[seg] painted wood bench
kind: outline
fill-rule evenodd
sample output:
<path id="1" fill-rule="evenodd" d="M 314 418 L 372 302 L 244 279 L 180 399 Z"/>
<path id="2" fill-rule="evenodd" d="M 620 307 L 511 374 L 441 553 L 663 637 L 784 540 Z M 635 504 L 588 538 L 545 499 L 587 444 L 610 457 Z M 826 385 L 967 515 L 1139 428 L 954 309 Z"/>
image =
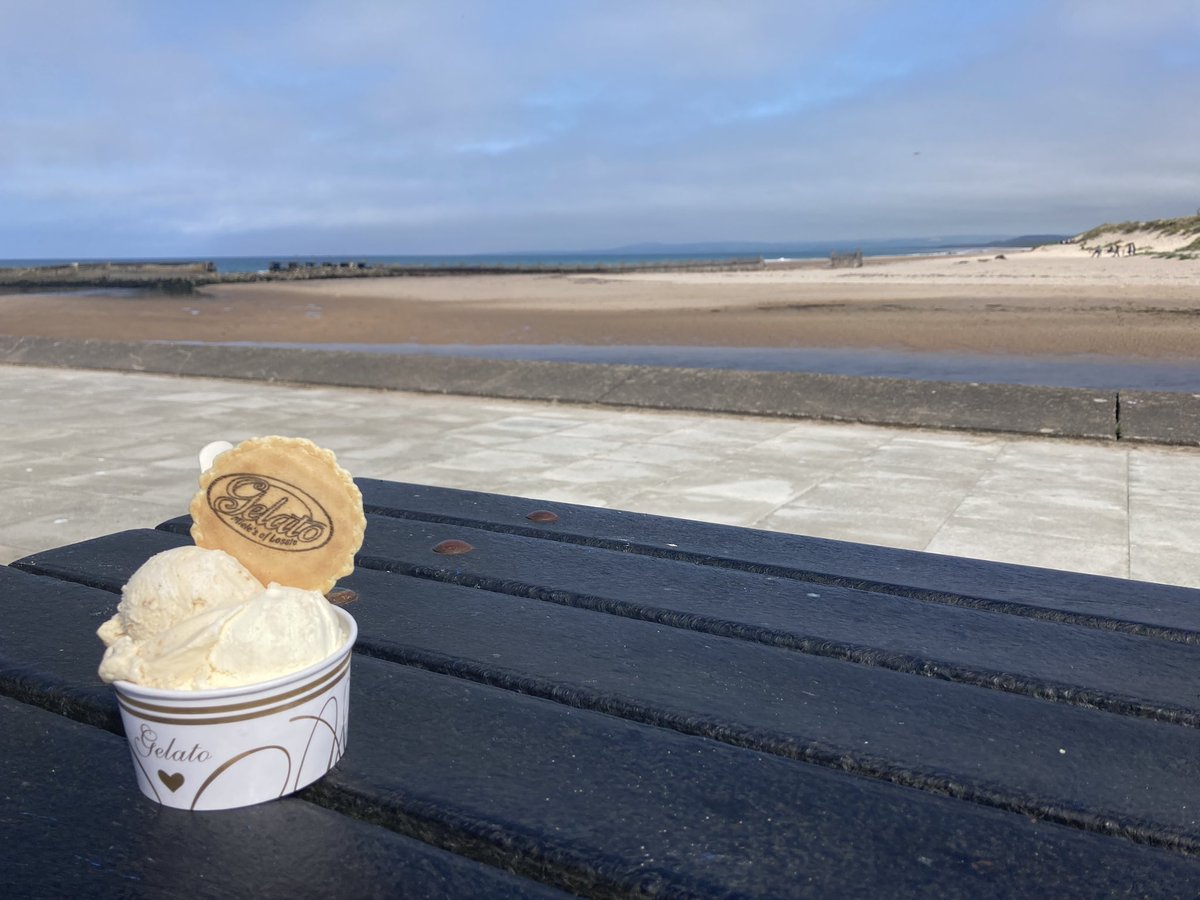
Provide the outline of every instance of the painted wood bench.
<path id="1" fill-rule="evenodd" d="M 1200 591 L 486 494 L 360 479 L 370 523 L 355 573 L 344 580 L 360 630 L 353 669 L 349 751 L 332 774 L 291 798 L 232 812 L 188 814 L 158 808 L 137 792 L 110 690 L 94 674 L 102 649 L 94 630 L 114 610 L 122 582 L 151 554 L 188 541 L 186 518 L 33 555 L 0 570 L 1 882 L 20 892 L 204 890 L 235 895 L 291 890 L 299 896 L 739 895 L 1010 896 L 1121 893 L 1192 895 L 1200 884 Z"/>

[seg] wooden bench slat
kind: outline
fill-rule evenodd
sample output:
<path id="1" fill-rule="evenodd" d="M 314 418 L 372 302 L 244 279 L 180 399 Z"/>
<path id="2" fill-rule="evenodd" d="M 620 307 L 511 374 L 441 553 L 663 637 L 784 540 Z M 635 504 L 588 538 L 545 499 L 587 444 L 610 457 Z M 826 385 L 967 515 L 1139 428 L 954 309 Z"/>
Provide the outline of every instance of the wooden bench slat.
<path id="1" fill-rule="evenodd" d="M 0 632 L 0 694 L 50 711 L 77 721 L 118 733 L 122 725 L 112 688 L 101 682 L 96 672 L 104 649 L 95 629 L 116 610 L 118 595 L 50 578 L 41 578 L 7 567 L 0 567 L 0 619 L 5 623 Z"/>
<path id="2" fill-rule="evenodd" d="M 11 563 L 11 568 L 111 592 L 118 592 L 135 570 L 154 554 L 177 546 L 190 545 L 192 541 L 186 532 L 161 529 L 136 529 L 108 535 L 32 554 Z M 98 628 L 103 618 L 95 623 Z"/>
<path id="3" fill-rule="evenodd" d="M 343 583 L 361 595 L 351 608 L 360 626 L 359 652 L 726 742 L 1081 826 L 1135 835 L 1144 840 L 1200 850 L 1200 731 L 899 673 L 641 621 L 361 569 Z M 111 612 L 118 598 L 68 584 L 59 603 L 99 608 L 86 625 L 69 631 L 76 636 L 67 659 L 91 657 L 87 666 L 71 669 L 70 677 L 87 685 L 100 651 L 90 627 Z M 17 605 L 8 618 L 17 633 L 35 632 L 41 607 L 53 603 L 58 581 L 12 572 L 9 578 L 23 579 L 9 593 L 43 602 Z M 149 531 L 132 533 L 129 546 L 138 548 L 125 562 L 131 572 L 145 557 L 180 540 L 178 536 Z M 111 560 L 121 557 L 114 535 L 93 547 Z M 588 635 L 586 649 L 572 636 Z"/>
<path id="4" fill-rule="evenodd" d="M 138 793 L 124 738 L 0 696 L 0 780 L 4 801 L 0 813 L 0 884 L 6 897 L 63 896 L 383 896 L 560 897 L 558 891 L 293 797 L 240 810 L 194 814 L 161 808 Z"/>
<path id="5" fill-rule="evenodd" d="M 1200 608 L 1193 589 L 868 545 L 750 529 L 734 529 L 708 523 L 548 501 L 362 478 L 357 479 L 369 512 L 482 528 L 757 572 L 858 588 L 879 586 L 894 593 L 1060 621 L 1072 621 L 1104 627 L 1123 622 L 1200 635 Z M 551 510 L 559 516 L 557 522 L 540 524 L 525 518 L 534 510 Z"/>

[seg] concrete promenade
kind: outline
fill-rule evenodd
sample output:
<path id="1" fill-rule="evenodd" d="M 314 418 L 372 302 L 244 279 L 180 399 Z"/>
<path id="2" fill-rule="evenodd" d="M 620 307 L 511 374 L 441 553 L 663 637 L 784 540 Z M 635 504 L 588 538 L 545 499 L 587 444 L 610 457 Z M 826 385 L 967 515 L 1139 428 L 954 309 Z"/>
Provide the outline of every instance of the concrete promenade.
<path id="1" fill-rule="evenodd" d="M 332 387 L 303 386 L 159 375 L 0 365 L 0 562 L 119 529 L 148 527 L 185 512 L 197 479 L 196 451 L 207 441 L 273 433 L 304 435 L 332 448 L 354 474 L 677 516 L 800 534 L 1200 587 L 1200 448 L 904 428 Z"/>

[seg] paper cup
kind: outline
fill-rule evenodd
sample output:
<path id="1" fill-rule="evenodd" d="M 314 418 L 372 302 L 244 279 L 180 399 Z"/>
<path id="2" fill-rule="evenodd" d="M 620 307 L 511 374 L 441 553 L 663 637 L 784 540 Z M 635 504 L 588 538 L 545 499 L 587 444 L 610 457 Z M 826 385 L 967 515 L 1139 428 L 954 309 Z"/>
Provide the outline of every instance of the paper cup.
<path id="1" fill-rule="evenodd" d="M 335 608 L 347 640 L 328 658 L 298 672 L 269 681 L 235 688 L 189 691 L 148 688 L 123 681 L 113 682 L 140 789 L 146 796 L 165 806 L 193 810 L 213 810 L 247 806 L 287 795 L 324 776 L 342 756 L 346 746 L 351 650 L 357 636 L 356 622 L 343 609 Z"/>

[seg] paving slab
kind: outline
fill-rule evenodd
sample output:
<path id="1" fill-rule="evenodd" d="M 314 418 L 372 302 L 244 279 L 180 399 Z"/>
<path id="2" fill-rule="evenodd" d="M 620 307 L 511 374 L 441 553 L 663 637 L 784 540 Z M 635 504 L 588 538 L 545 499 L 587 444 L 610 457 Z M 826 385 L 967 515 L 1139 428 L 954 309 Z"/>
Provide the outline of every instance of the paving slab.
<path id="1" fill-rule="evenodd" d="M 1196 446 L 1200 441 L 1200 394 L 1122 391 L 1120 397 L 1119 423 L 1121 440 Z"/>

